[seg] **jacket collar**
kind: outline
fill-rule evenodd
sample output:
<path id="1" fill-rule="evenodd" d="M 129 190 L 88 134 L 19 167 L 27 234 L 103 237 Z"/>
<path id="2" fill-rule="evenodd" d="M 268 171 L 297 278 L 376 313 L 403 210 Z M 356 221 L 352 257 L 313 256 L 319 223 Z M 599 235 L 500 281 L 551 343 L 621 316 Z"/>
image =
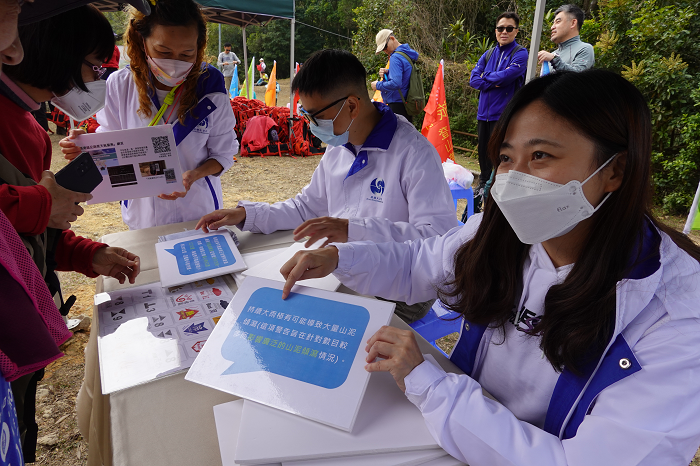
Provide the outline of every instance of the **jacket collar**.
<path id="1" fill-rule="evenodd" d="M 29 112 L 38 110 L 40 108 L 40 104 L 36 102 L 4 73 L 0 75 L 0 93 L 17 105 L 23 109 Z"/>
<path id="2" fill-rule="evenodd" d="M 574 43 L 578 42 L 582 42 L 579 34 L 559 44 L 559 49 L 562 50 L 565 48 L 572 46 Z"/>
<path id="3" fill-rule="evenodd" d="M 362 151 L 369 149 L 385 151 L 388 150 L 397 128 L 398 124 L 398 120 L 396 116 L 386 104 L 379 102 L 372 102 L 381 115 L 381 119 L 372 130 L 362 145 Z M 354 147 L 349 141 L 343 146 L 356 155 Z"/>

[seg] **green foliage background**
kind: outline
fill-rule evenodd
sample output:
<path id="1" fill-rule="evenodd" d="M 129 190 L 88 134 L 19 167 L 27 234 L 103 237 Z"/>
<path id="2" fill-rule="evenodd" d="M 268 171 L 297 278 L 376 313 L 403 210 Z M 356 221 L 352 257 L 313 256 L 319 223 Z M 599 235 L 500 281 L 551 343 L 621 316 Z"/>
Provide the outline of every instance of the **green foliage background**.
<path id="1" fill-rule="evenodd" d="M 637 86 L 647 99 L 653 118 L 653 179 L 657 203 L 670 213 L 687 213 L 700 177 L 700 41 L 695 37 L 700 29 L 700 15 L 697 0 L 575 0 L 586 12 L 586 19 L 581 32 L 582 40 L 595 45 L 596 67 L 606 68 L 620 74 Z M 494 44 L 494 27 L 497 16 L 503 11 L 514 10 L 522 17 L 517 41 L 529 49 L 536 0 L 360 0 L 296 0 L 297 24 L 295 38 L 295 59 L 301 63 L 314 51 L 325 48 L 342 48 L 350 50 L 362 61 L 368 71 L 368 82 L 377 79 L 378 69 L 386 64 L 386 54 L 376 55 L 374 36 L 381 28 L 390 28 L 401 42 L 407 42 L 422 55 L 419 64 L 422 70 L 426 95 L 430 92 L 439 61 L 445 59 L 445 84 L 451 128 L 475 134 L 478 92 L 468 86 L 470 72 L 479 57 Z M 279 19 L 262 26 L 247 27 L 249 57 L 264 58 L 270 68 L 276 59 L 278 78 L 289 77 L 290 21 Z M 547 3 L 548 12 L 540 35 L 541 49 L 552 50 L 556 47 L 549 39 L 549 29 L 555 8 L 569 1 L 554 0 Z M 235 51 L 243 61 L 241 28 L 223 25 L 222 43 L 231 42 Z M 215 61 L 218 54 L 218 25 L 209 23 L 208 60 Z M 126 24 L 123 13 L 113 13 L 108 16 L 116 32 L 121 34 Z M 475 139 L 453 134 L 455 145 L 475 147 Z M 239 71 L 241 83 L 245 73 L 241 65 Z M 419 128 L 423 118 L 415 118 Z"/>

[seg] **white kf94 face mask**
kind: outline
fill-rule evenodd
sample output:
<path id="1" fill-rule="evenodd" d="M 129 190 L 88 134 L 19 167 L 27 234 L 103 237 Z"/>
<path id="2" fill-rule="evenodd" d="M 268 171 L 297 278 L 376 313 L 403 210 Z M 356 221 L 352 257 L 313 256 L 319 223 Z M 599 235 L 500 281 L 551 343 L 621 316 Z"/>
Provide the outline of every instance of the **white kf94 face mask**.
<path id="1" fill-rule="evenodd" d="M 513 170 L 503 174 L 496 175 L 494 184 L 491 190 L 492 196 L 521 242 L 532 245 L 561 236 L 569 232 L 581 221 L 589 217 L 600 208 L 612 193 L 608 193 L 595 209 L 586 198 L 582 186 L 613 160 L 617 154 L 615 154 L 582 182 L 573 180 L 564 185 L 548 181 L 538 177 Z"/>
<path id="2" fill-rule="evenodd" d="M 74 120 L 81 122 L 91 117 L 105 106 L 106 90 L 106 81 L 100 79 L 95 81 L 85 83 L 88 93 L 76 86 L 63 96 L 55 96 L 51 99 L 51 103 L 57 107 Z"/>

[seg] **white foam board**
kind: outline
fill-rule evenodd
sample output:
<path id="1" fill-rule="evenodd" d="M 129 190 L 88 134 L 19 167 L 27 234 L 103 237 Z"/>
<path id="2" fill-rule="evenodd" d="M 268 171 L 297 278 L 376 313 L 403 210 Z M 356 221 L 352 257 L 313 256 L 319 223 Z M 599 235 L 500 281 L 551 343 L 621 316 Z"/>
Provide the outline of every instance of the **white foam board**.
<path id="1" fill-rule="evenodd" d="M 271 462 L 296 461 L 345 456 L 435 449 L 439 447 L 428 430 L 420 412 L 402 393 L 389 373 L 372 373 L 352 434 L 335 429 L 246 400 L 242 414 L 236 461 L 247 464 L 263 464 Z"/>
<path id="2" fill-rule="evenodd" d="M 243 405 L 243 400 L 238 400 L 218 405 L 213 407 L 219 445 L 222 463 L 222 466 L 242 466 L 235 462 L 234 458 L 236 450 L 240 425 L 240 417 Z M 263 466 L 283 466 L 279 463 L 271 463 Z"/>
<path id="3" fill-rule="evenodd" d="M 467 464 L 460 461 L 448 455 L 434 460 L 429 461 L 421 464 L 420 466 L 468 466 Z"/>
<path id="4" fill-rule="evenodd" d="M 373 454 L 356 456 L 327 458 L 321 459 L 283 462 L 281 466 L 416 466 L 448 454 L 443 449 L 435 449 L 433 450 L 411 451 L 391 453 Z"/>
<path id="5" fill-rule="evenodd" d="M 247 266 L 251 268 L 256 266 L 279 254 L 281 250 L 286 248 L 277 248 L 268 250 L 251 252 L 249 253 L 242 253 L 242 256 Z M 242 271 L 231 274 L 239 287 L 246 276 L 246 275 Z"/>
<path id="6" fill-rule="evenodd" d="M 281 299 L 283 283 L 249 276 L 240 287 L 187 374 L 185 379 L 347 431 L 352 430 L 369 378 L 365 368 L 365 342 L 384 325 L 388 324 L 393 314 L 394 303 L 295 285 L 286 301 Z"/>
<path id="7" fill-rule="evenodd" d="M 317 249 L 326 239 L 324 238 L 308 248 L 304 248 L 305 243 L 301 242 L 295 243 L 286 249 L 280 250 L 278 254 L 262 263 L 243 271 L 242 274 L 246 276 L 253 276 L 275 280 L 284 282 L 285 280 L 280 272 L 280 268 L 293 257 L 296 252 L 304 250 L 310 250 Z M 334 275 L 329 275 L 322 278 L 309 279 L 298 282 L 305 286 L 331 291 L 336 291 L 341 283 Z"/>

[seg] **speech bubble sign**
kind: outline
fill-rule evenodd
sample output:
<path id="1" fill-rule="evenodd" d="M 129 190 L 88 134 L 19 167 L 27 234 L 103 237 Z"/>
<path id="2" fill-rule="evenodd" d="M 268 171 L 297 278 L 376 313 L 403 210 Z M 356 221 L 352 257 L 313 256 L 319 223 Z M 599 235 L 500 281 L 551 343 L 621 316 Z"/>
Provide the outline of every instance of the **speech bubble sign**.
<path id="1" fill-rule="evenodd" d="M 164 249 L 176 258 L 180 275 L 190 275 L 232 265 L 236 262 L 235 257 L 223 235 L 214 235 L 201 238 L 179 242 L 171 249 Z"/>
<path id="2" fill-rule="evenodd" d="M 255 291 L 250 297 L 221 348 L 222 357 L 234 363 L 221 375 L 238 374 L 261 371 L 280 375 L 328 389 L 333 389 L 342 385 L 347 378 L 370 318 L 368 310 L 361 306 L 293 293 L 285 300 L 281 299 L 282 290 L 264 287 Z"/>

